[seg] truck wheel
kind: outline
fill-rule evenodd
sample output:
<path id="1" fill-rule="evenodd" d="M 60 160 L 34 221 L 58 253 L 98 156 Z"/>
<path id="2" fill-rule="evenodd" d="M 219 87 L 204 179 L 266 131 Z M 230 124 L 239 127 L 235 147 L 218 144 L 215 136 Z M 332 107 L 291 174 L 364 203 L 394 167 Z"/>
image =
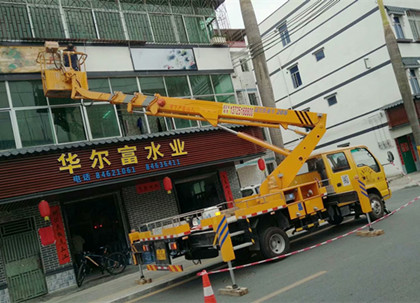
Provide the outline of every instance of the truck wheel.
<path id="1" fill-rule="evenodd" d="M 269 227 L 263 231 L 260 240 L 260 244 L 262 257 L 266 259 L 274 257 L 279 256 L 288 252 L 290 246 L 289 239 L 286 233 L 281 229 L 277 227 Z"/>
<path id="2" fill-rule="evenodd" d="M 376 194 L 371 193 L 370 195 L 369 193 L 369 197 L 372 209 L 372 212 L 369 213 L 371 221 L 374 221 L 384 216 L 384 204 L 381 198 Z"/>
<path id="3" fill-rule="evenodd" d="M 341 224 L 343 220 L 343 216 L 341 214 L 340 210 L 335 206 L 331 206 L 328 211 L 329 215 L 328 223 L 332 225 L 339 225 Z"/>

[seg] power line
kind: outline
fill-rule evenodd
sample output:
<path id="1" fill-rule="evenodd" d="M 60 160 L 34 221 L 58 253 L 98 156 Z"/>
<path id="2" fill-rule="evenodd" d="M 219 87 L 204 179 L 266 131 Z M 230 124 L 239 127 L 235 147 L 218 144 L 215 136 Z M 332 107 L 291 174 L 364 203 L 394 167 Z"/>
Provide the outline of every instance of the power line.
<path id="1" fill-rule="evenodd" d="M 242 64 L 251 60 L 265 51 L 266 51 L 277 45 L 281 41 L 284 39 L 280 36 L 275 35 L 266 40 L 272 40 L 263 44 L 259 47 L 251 51 L 251 53 L 235 59 L 233 63 L 234 63 L 234 67 L 238 67 Z M 293 36 L 300 30 L 337 4 L 341 0 L 331 0 L 316 11 L 311 13 L 307 18 L 298 23 L 295 20 L 296 25 L 290 28 L 288 32 L 289 37 Z M 277 32 L 275 29 L 274 33 L 276 34 Z"/>
<path id="2" fill-rule="evenodd" d="M 339 2 L 341 0 L 330 0 L 329 2 L 317 11 L 312 13 L 308 18 L 304 20 L 294 27 L 290 28 L 290 31 L 288 31 L 288 36 L 290 37 L 297 33 L 298 31 L 314 20 L 322 14 L 324 13 Z M 276 37 L 276 38 L 255 50 L 250 54 L 249 53 L 246 57 L 246 62 L 259 55 L 263 52 L 268 50 L 277 45 L 279 41 L 283 41 L 283 38 L 280 36 Z M 234 67 L 236 67 L 240 65 L 234 63 Z"/>

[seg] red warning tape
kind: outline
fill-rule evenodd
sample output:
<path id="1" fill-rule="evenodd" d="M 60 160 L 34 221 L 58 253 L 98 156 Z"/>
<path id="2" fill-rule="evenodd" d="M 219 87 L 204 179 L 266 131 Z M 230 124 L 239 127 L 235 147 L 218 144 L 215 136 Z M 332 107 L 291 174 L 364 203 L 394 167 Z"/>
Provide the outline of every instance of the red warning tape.
<path id="1" fill-rule="evenodd" d="M 247 264 L 234 267 L 230 269 L 228 268 L 207 272 L 208 275 L 212 274 L 225 272 L 229 271 L 248 267 L 260 264 L 269 262 L 287 257 L 293 255 L 307 251 L 330 243 L 339 239 L 343 238 L 367 227 L 369 224 L 365 225 L 347 233 L 312 246 L 285 254 L 276 257 L 254 262 Z M 409 202 L 395 210 L 371 223 L 372 224 L 383 220 L 406 207 L 414 203 L 415 201 L 420 200 L 420 195 Z M 201 277 L 201 272 L 196 274 Z"/>

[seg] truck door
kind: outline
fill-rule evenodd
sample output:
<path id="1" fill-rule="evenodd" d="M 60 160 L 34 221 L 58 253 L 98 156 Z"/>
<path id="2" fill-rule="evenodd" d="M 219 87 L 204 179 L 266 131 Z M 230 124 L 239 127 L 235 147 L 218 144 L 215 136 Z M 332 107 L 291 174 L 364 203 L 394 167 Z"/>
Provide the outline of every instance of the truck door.
<path id="1" fill-rule="evenodd" d="M 383 168 L 371 153 L 365 148 L 358 147 L 351 150 L 351 155 L 357 167 L 358 174 L 362 180 L 366 184 L 366 188 L 377 188 L 383 197 L 389 194 L 388 187 L 385 174 Z"/>
<path id="2" fill-rule="evenodd" d="M 325 155 L 325 159 L 326 167 L 327 174 L 330 180 L 330 185 L 332 185 L 336 194 L 341 193 L 353 190 L 351 182 L 355 175 L 355 170 L 352 170 L 346 154 L 343 150 L 338 152 Z"/>

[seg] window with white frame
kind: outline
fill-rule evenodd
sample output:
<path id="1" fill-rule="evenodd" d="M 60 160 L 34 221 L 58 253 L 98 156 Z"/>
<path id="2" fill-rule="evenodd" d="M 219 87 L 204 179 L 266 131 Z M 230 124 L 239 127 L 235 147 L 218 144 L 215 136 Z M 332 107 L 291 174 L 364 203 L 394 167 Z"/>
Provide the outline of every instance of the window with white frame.
<path id="1" fill-rule="evenodd" d="M 417 69 L 409 69 L 409 80 L 412 90 L 413 94 L 416 95 L 420 94 L 420 87 L 417 75 L 419 70 Z"/>
<path id="2" fill-rule="evenodd" d="M 409 11 L 408 14 L 408 18 L 410 25 L 411 30 L 413 35 L 414 40 L 419 41 L 420 41 L 420 11 Z"/>
<path id="3" fill-rule="evenodd" d="M 393 14 L 392 20 L 393 18 L 393 23 L 396 36 L 397 39 L 403 39 L 405 38 L 404 33 L 402 28 L 401 19 L 402 16 L 394 15 Z"/>
<path id="4" fill-rule="evenodd" d="M 314 57 L 315 57 L 316 61 L 319 61 L 325 58 L 324 48 L 322 48 L 318 50 L 313 53 Z"/>
<path id="5" fill-rule="evenodd" d="M 285 46 L 287 45 L 291 42 L 288 30 L 287 25 L 288 24 L 284 23 L 278 27 L 278 31 L 282 42 L 282 45 Z"/>
<path id="6" fill-rule="evenodd" d="M 298 65 L 295 65 L 289 69 L 290 75 L 291 73 L 291 77 L 292 83 L 294 88 L 297 88 L 302 85 L 302 82 Z"/>
<path id="7" fill-rule="evenodd" d="M 327 102 L 329 106 L 332 106 L 338 103 L 336 94 L 332 94 L 332 95 L 327 96 L 324 98 Z"/>

